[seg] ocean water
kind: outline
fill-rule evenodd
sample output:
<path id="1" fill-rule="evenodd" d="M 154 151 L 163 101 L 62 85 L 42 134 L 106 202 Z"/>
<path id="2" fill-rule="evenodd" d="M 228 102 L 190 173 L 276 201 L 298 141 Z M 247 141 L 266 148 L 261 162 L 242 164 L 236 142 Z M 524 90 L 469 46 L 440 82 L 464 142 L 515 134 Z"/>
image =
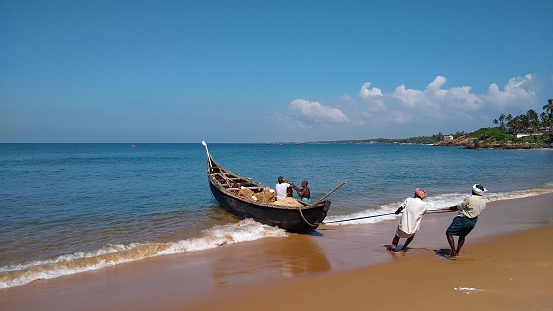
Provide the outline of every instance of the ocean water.
<path id="1" fill-rule="evenodd" d="M 199 143 L 191 144 L 0 144 L 0 288 L 25 285 L 34 280 L 52 278 L 163 255 L 201 251 L 227 244 L 244 242 L 271 236 L 287 236 L 283 230 L 263 225 L 251 220 L 239 220 L 221 209 L 209 191 L 204 147 Z M 228 169 L 273 187 L 280 175 L 297 184 L 308 179 L 313 201 L 319 199 L 343 181 L 348 182 L 329 197 L 332 203 L 326 223 L 339 226 L 344 224 L 366 226 L 395 216 L 365 217 L 393 212 L 405 198 L 411 196 L 416 187 L 426 188 L 432 209 L 441 209 L 458 203 L 469 194 L 472 184 L 481 183 L 490 191 L 485 195 L 489 201 L 517 198 L 553 192 L 553 149 L 527 150 L 470 150 L 458 147 L 439 147 L 426 145 L 374 144 L 209 144 L 209 150 L 215 159 Z M 353 218 L 363 218 L 353 221 L 342 221 Z"/>

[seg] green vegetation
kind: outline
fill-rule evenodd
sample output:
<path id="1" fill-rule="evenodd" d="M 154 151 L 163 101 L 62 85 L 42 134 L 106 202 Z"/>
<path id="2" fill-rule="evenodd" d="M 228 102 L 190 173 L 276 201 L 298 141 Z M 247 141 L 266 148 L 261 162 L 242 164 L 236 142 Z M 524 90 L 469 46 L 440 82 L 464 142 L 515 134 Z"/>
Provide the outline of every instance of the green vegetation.
<path id="1" fill-rule="evenodd" d="M 514 117 L 510 114 L 507 115 L 503 114 L 492 122 L 500 127 L 508 130 L 510 134 L 515 135 L 519 133 L 532 133 L 542 131 L 553 126 L 553 99 L 549 99 L 548 104 L 543 106 L 543 112 L 539 115 L 535 110 L 531 109 L 525 114 L 522 114 Z"/>
<path id="2" fill-rule="evenodd" d="M 508 141 L 513 139 L 513 135 L 510 134 L 506 129 L 498 127 L 493 127 L 495 128 L 482 128 L 474 132 L 470 133 L 467 135 L 469 138 L 476 139 L 492 139 L 498 141 Z"/>
<path id="3" fill-rule="evenodd" d="M 515 116 L 502 114 L 498 119 L 493 120 L 493 123 L 500 126 L 491 128 L 483 128 L 468 134 L 469 140 L 467 147 L 477 148 L 488 147 L 511 148 L 537 148 L 546 147 L 553 142 L 553 134 L 552 130 L 553 124 L 553 99 L 549 99 L 548 104 L 543 106 L 544 111 L 539 115 L 535 110 L 531 109 L 525 114 Z"/>

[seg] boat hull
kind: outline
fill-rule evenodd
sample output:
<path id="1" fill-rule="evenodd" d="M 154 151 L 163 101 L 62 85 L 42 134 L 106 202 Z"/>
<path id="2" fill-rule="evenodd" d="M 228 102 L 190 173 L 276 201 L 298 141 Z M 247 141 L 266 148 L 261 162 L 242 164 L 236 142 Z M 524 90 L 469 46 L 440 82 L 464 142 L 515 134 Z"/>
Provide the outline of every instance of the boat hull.
<path id="1" fill-rule="evenodd" d="M 244 199 L 233 194 L 225 188 L 220 185 L 210 177 L 209 182 L 211 191 L 217 201 L 218 201 L 222 208 L 239 218 L 251 218 L 261 223 L 281 228 L 289 232 L 300 233 L 307 233 L 317 228 L 326 216 L 331 204 L 329 200 L 324 201 L 316 205 L 308 205 L 301 208 L 295 207 L 290 207 L 267 204 L 260 204 Z"/>

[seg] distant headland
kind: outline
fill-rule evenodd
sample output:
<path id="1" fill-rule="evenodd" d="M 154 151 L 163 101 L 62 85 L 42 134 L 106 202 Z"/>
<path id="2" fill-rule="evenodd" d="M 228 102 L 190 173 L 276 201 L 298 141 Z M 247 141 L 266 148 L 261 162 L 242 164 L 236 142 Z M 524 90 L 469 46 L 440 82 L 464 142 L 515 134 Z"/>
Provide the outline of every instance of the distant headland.
<path id="1" fill-rule="evenodd" d="M 498 126 L 487 128 L 482 128 L 471 133 L 459 132 L 447 135 L 440 133 L 430 136 L 423 136 L 400 139 L 394 139 L 380 138 L 361 140 L 345 140 L 326 142 L 324 143 L 375 144 L 426 144 L 438 146 L 463 146 L 470 149 L 486 148 L 509 149 L 520 149 L 549 148 L 553 147 L 553 99 L 549 99 L 548 104 L 543 106 L 543 112 L 539 115 L 535 110 L 531 109 L 526 113 L 514 117 L 510 114 L 506 115 L 502 114 L 498 119 L 493 120 L 493 123 Z"/>

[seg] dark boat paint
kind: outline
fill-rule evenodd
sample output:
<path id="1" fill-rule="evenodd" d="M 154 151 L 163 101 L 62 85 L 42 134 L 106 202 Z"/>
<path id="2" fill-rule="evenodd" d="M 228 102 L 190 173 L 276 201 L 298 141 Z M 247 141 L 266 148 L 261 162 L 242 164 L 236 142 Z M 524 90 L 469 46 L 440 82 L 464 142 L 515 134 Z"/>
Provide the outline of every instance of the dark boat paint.
<path id="1" fill-rule="evenodd" d="M 298 207 L 285 206 L 257 203 L 240 197 L 219 183 L 212 173 L 217 172 L 223 172 L 241 178 L 240 181 L 249 183 L 250 185 L 262 187 L 263 185 L 248 178 L 243 177 L 227 170 L 215 161 L 208 152 L 208 163 L 207 172 L 211 191 L 222 208 L 240 218 L 251 218 L 261 223 L 272 226 L 276 226 L 290 232 L 299 233 L 307 233 L 317 228 L 327 215 L 331 203 L 328 199 L 315 205 L 308 205 L 298 200 L 302 204 L 301 213 Z"/>

